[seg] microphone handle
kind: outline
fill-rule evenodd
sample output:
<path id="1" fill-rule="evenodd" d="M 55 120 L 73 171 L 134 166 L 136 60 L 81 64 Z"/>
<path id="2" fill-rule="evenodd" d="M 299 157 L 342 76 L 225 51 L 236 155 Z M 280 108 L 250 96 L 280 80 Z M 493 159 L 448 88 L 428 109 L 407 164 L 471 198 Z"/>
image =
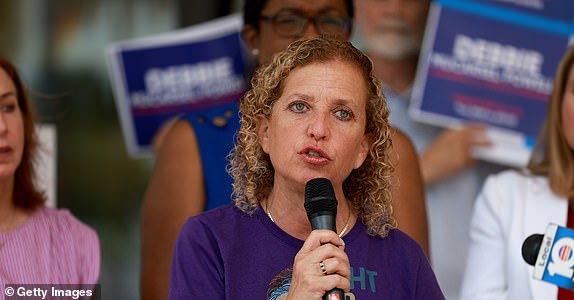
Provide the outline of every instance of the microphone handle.
<path id="1" fill-rule="evenodd" d="M 319 214 L 321 215 L 316 215 L 310 218 L 310 222 L 313 230 L 322 229 L 334 231 L 336 234 L 336 216 L 332 214 Z"/>
<path id="2" fill-rule="evenodd" d="M 313 230 L 318 229 L 325 229 L 330 230 L 336 232 L 336 219 L 335 215 L 329 214 L 322 214 L 324 215 L 315 216 L 310 219 Z M 344 291 L 338 288 L 333 289 L 328 291 L 323 295 L 322 300 L 344 300 Z"/>

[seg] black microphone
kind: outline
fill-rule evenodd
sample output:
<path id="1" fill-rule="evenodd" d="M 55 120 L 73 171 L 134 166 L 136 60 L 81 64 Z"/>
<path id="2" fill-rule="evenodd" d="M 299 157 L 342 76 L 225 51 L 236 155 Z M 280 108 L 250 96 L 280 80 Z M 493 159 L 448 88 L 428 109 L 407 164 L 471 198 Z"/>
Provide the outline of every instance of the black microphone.
<path id="1" fill-rule="evenodd" d="M 331 182 L 325 178 L 316 178 L 306 182 L 305 193 L 305 203 L 304 205 L 313 230 L 320 229 L 330 230 L 336 232 L 336 226 L 337 202 Z M 337 299 L 344 300 L 344 291 L 338 288 L 335 288 L 326 292 L 322 299 L 324 300 Z"/>
<path id="2" fill-rule="evenodd" d="M 529 264 L 533 266 L 536 262 L 540 249 L 543 239 L 543 234 L 532 234 L 523 242 L 522 249 L 522 256 L 525 261 Z"/>

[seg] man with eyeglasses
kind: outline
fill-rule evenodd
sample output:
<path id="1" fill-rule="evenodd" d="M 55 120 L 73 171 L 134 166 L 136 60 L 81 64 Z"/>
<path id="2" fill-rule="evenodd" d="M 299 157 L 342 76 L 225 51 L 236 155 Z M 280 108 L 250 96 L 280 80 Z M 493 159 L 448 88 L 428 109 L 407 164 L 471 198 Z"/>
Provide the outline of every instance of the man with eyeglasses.
<path id="1" fill-rule="evenodd" d="M 350 27 L 350 22 L 349 18 L 333 15 L 329 15 L 329 13 L 322 14 L 315 16 L 306 16 L 295 10 L 283 10 L 272 16 L 260 16 L 260 21 L 271 21 L 275 34 L 282 37 L 295 38 L 302 37 L 310 23 L 313 24 L 316 29 L 321 35 L 337 37 L 343 37 L 348 34 Z"/>
<path id="2" fill-rule="evenodd" d="M 353 2 L 348 0 L 288 1 L 269 0 L 271 1 L 247 1 L 244 13 L 244 21 L 243 38 L 248 46 L 257 57 L 259 63 L 269 60 L 272 55 L 283 50 L 292 42 L 299 39 L 315 37 L 319 35 L 327 35 L 343 41 L 349 39 L 351 31 L 351 22 L 354 12 Z"/>
<path id="3" fill-rule="evenodd" d="M 223 116 L 230 121 L 223 126 L 215 128 L 209 119 L 199 122 L 184 118 L 180 119 L 170 128 L 156 154 L 154 171 L 146 192 L 142 212 L 142 230 L 141 287 L 142 299 L 165 299 L 167 295 L 172 253 L 179 230 L 190 216 L 200 213 L 207 208 L 230 202 L 231 186 L 224 185 L 222 179 L 229 176 L 224 169 L 227 163 L 224 153 L 229 153 L 233 144 L 233 135 L 238 129 L 236 102 L 226 105 L 214 107 L 202 113 L 212 116 Z M 352 0 L 245 0 L 243 38 L 258 63 L 264 63 L 295 40 L 325 35 L 344 41 L 350 38 L 354 9 Z M 393 208 L 399 228 L 419 242 L 428 256 L 428 243 L 426 214 L 417 156 L 411 142 L 401 131 L 394 131 L 393 140 L 396 173 Z M 220 147 L 215 151 L 204 151 L 216 144 Z M 399 155 L 402 162 L 397 163 Z"/>

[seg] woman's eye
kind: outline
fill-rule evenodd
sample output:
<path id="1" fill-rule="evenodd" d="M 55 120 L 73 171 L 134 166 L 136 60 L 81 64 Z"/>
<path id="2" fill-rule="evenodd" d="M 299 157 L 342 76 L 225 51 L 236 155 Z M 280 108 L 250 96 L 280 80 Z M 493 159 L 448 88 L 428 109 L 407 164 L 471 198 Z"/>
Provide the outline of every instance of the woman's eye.
<path id="1" fill-rule="evenodd" d="M 6 113 L 13 112 L 15 109 L 15 105 L 13 104 L 6 104 L 8 105 L 4 105 L 0 108 L 2 108 L 2 112 L 8 112 Z"/>
<path id="2" fill-rule="evenodd" d="M 304 103 L 298 102 L 299 103 L 295 103 L 291 104 L 291 110 L 295 112 L 302 112 L 306 110 L 307 108 L 307 107 Z"/>
<path id="3" fill-rule="evenodd" d="M 347 110 L 337 110 L 335 113 L 336 117 L 342 120 L 351 120 L 353 117 L 353 113 Z"/>

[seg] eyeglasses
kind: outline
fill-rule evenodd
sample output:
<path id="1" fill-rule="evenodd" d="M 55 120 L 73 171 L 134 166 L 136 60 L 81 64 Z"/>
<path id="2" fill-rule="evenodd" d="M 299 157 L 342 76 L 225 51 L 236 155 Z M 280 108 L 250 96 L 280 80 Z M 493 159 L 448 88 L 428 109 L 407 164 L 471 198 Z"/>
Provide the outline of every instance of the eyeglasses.
<path id="1" fill-rule="evenodd" d="M 290 38 L 303 36 L 309 23 L 311 21 L 320 34 L 327 35 L 335 35 L 348 34 L 350 27 L 350 20 L 345 17 L 321 15 L 310 17 L 291 12 L 281 11 L 272 16 L 260 16 L 260 19 L 264 21 L 271 21 L 275 34 L 282 37 L 288 37 Z"/>

